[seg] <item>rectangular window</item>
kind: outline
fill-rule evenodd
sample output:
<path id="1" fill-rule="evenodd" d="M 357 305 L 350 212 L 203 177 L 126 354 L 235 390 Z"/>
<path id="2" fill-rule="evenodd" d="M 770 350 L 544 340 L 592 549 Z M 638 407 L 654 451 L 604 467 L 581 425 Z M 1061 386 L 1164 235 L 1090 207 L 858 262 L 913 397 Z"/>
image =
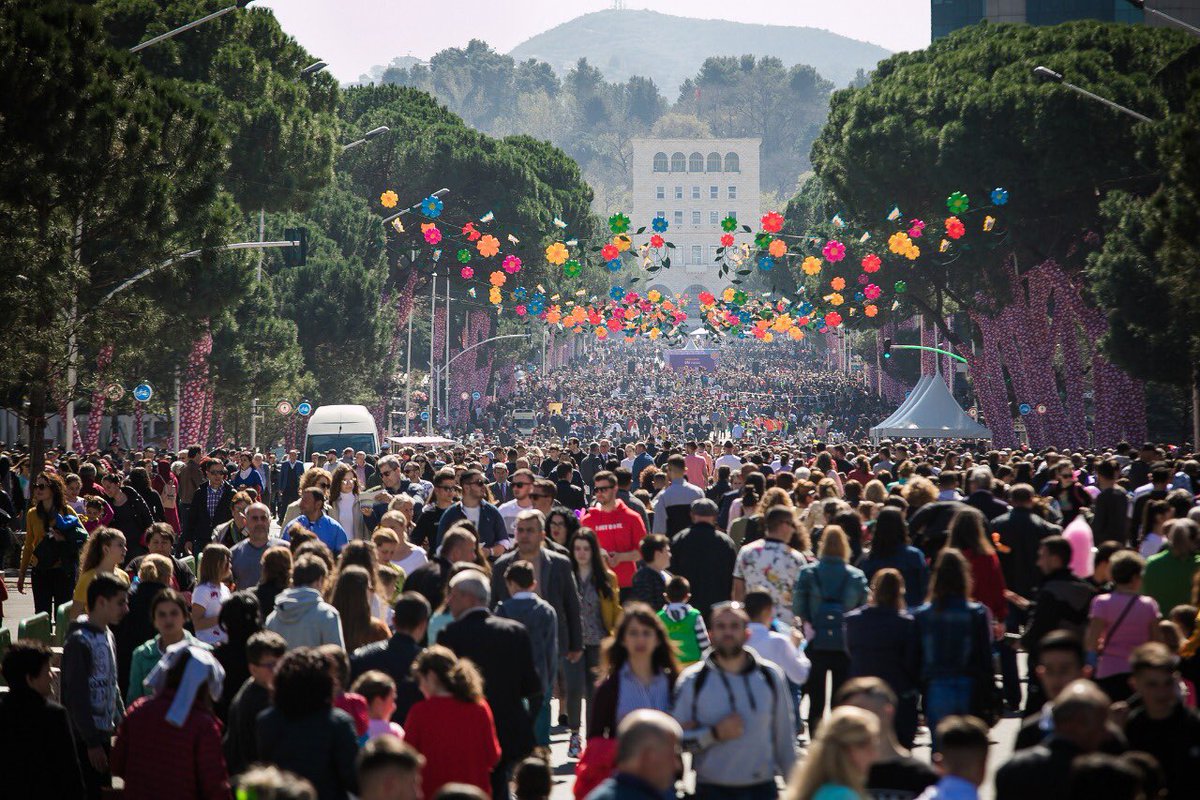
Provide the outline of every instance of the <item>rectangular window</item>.
<path id="1" fill-rule="evenodd" d="M 682 226 L 683 222 L 683 211 L 674 211 L 674 224 L 677 226 Z"/>
<path id="2" fill-rule="evenodd" d="M 714 186 L 710 186 L 710 190 L 709 195 L 710 195 L 710 199 L 714 200 L 718 199 L 719 190 L 718 186 L 712 185 Z"/>
<path id="3" fill-rule="evenodd" d="M 683 186 L 675 186 L 675 199 L 679 200 L 683 199 Z"/>
<path id="4" fill-rule="evenodd" d="M 702 245 L 693 245 L 691 248 L 691 264 L 702 264 Z"/>
<path id="5" fill-rule="evenodd" d="M 728 217 L 732 218 L 735 222 L 737 219 L 736 211 L 729 211 L 728 213 Z"/>
<path id="6" fill-rule="evenodd" d="M 693 186 L 691 194 L 693 200 L 699 200 L 701 196 L 700 191 L 700 186 Z"/>
<path id="7" fill-rule="evenodd" d="M 732 200 L 737 198 L 737 187 L 734 185 L 730 185 L 728 188 L 728 199 Z"/>
<path id="8" fill-rule="evenodd" d="M 719 212 L 715 210 L 709 211 L 709 222 L 711 225 L 715 225 L 719 224 Z"/>
<path id="9" fill-rule="evenodd" d="M 656 186 L 656 199 L 665 199 L 665 186 Z"/>
<path id="10" fill-rule="evenodd" d="M 692 224 L 695 226 L 699 226 L 701 223 L 701 211 L 692 211 Z"/>
<path id="11" fill-rule="evenodd" d="M 665 211 L 660 210 L 656 212 L 656 217 L 659 218 L 665 218 Z"/>

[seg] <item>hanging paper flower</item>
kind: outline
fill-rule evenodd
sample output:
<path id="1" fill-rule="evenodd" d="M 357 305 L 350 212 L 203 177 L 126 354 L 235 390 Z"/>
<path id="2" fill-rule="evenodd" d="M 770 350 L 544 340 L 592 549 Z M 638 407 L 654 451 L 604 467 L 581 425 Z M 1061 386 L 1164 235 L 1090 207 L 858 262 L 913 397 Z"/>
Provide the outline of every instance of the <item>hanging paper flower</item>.
<path id="1" fill-rule="evenodd" d="M 612 243 L 620 252 L 624 252 L 630 249 L 632 242 L 631 238 L 627 235 L 623 234 L 619 234 L 613 237 Z"/>
<path id="2" fill-rule="evenodd" d="M 398 202 L 398 197 L 397 193 L 391 190 L 387 190 L 380 195 L 380 203 L 386 208 L 390 209 L 395 207 Z"/>
<path id="3" fill-rule="evenodd" d="M 904 252 L 904 256 L 910 260 L 916 260 L 920 255 L 920 249 L 915 245 L 910 245 Z"/>
<path id="4" fill-rule="evenodd" d="M 836 240 L 830 240 L 825 245 L 823 249 L 823 254 L 828 261 L 832 263 L 838 262 L 844 259 L 846 250 L 844 244 Z"/>
<path id="5" fill-rule="evenodd" d="M 763 271 L 770 271 L 774 265 L 774 259 L 769 256 L 761 256 L 758 261 L 759 268 Z"/>
<path id="6" fill-rule="evenodd" d="M 598 326 L 595 330 L 595 334 L 598 339 L 602 340 L 608 337 L 608 329 L 602 326 Z"/>
<path id="7" fill-rule="evenodd" d="M 423 200 L 421 204 L 421 213 L 425 216 L 431 219 L 436 219 L 441 215 L 444 205 L 442 199 L 432 195 Z"/>
<path id="8" fill-rule="evenodd" d="M 882 290 L 877 284 L 869 284 L 864 288 L 863 292 L 866 299 L 871 300 L 876 300 L 881 296 Z"/>
<path id="9" fill-rule="evenodd" d="M 662 216 L 658 216 L 653 219 L 651 224 L 652 230 L 658 233 L 664 233 L 669 227 L 667 219 Z"/>
<path id="10" fill-rule="evenodd" d="M 581 274 L 582 266 L 578 260 L 571 259 L 562 264 L 564 272 L 568 277 L 576 277 Z"/>
<path id="11" fill-rule="evenodd" d="M 845 279 L 840 276 L 836 276 L 831 281 L 831 287 L 836 291 L 841 291 L 845 288 L 846 284 Z"/>
<path id="12" fill-rule="evenodd" d="M 614 332 L 619 331 L 623 328 L 624 322 L 622 318 L 617 315 L 613 315 L 607 322 L 607 327 Z"/>
<path id="13" fill-rule="evenodd" d="M 904 280 L 900 280 L 895 282 L 894 289 L 896 293 L 902 293 L 906 292 L 907 288 L 907 284 Z"/>
<path id="14" fill-rule="evenodd" d="M 617 285 L 612 287 L 609 292 L 609 296 L 615 301 L 620 301 L 624 295 L 624 290 L 621 286 Z"/>
<path id="15" fill-rule="evenodd" d="M 864 293 L 861 291 L 857 291 L 854 296 L 854 301 L 860 303 L 864 301 L 865 297 Z"/>
<path id="16" fill-rule="evenodd" d="M 662 298 L 661 291 L 653 289 L 648 292 L 647 297 L 648 300 L 653 303 L 658 303 Z M 701 304 L 705 303 L 702 296 L 709 293 L 706 292 L 701 294 Z M 711 298 L 711 294 L 707 295 Z M 711 304 L 711 299 L 708 304 Z"/>
<path id="17" fill-rule="evenodd" d="M 792 340 L 799 341 L 803 339 L 805 335 L 801 327 L 793 327 L 788 330 L 788 334 Z"/>
<path id="18" fill-rule="evenodd" d="M 506 282 L 507 279 L 505 274 L 500 271 L 494 271 L 489 275 L 489 280 L 493 287 L 498 287 L 503 286 Z"/>
<path id="19" fill-rule="evenodd" d="M 476 244 L 476 248 L 481 255 L 485 257 L 493 257 L 499 252 L 500 246 L 499 239 L 489 234 L 482 236 Z"/>
<path id="20" fill-rule="evenodd" d="M 722 298 L 724 302 L 729 303 L 733 301 L 736 291 L 736 290 L 731 287 L 727 287 L 722 294 Z"/>
<path id="21" fill-rule="evenodd" d="M 474 274 L 474 269 L 468 266 L 463 266 L 460 271 L 460 276 L 464 279 L 469 279 L 473 278 Z"/>
<path id="22" fill-rule="evenodd" d="M 990 196 L 992 203 L 998 206 L 1002 206 L 1007 203 L 1009 194 L 1007 190 L 998 186 L 992 191 Z"/>
<path id="23" fill-rule="evenodd" d="M 866 316 L 871 318 L 875 317 L 878 313 L 878 307 L 873 304 L 869 304 L 864 307 L 864 312 Z"/>
<path id="24" fill-rule="evenodd" d="M 466 248 L 457 250 L 457 259 L 460 263 L 464 264 L 468 263 L 471 259 L 471 252 Z"/>
<path id="25" fill-rule="evenodd" d="M 430 223 L 422 226 L 423 237 L 428 244 L 435 245 L 441 241 L 442 237 L 440 230 L 434 225 Z"/>
<path id="26" fill-rule="evenodd" d="M 515 301 L 522 302 L 526 300 L 528 296 L 527 289 L 522 286 L 518 286 L 512 293 L 513 298 Z"/>
<path id="27" fill-rule="evenodd" d="M 945 220 L 945 227 L 947 236 L 951 239 L 957 240 L 965 234 L 965 227 L 961 220 L 955 216 L 951 216 Z"/>
<path id="28" fill-rule="evenodd" d="M 502 296 L 500 290 L 497 288 L 492 288 L 489 292 L 489 302 L 497 305 L 502 302 Z"/>
<path id="29" fill-rule="evenodd" d="M 833 292 L 828 298 L 830 303 L 835 306 L 839 306 L 844 303 L 844 299 L 843 295 L 837 292 Z"/>
<path id="30" fill-rule="evenodd" d="M 747 295 L 745 291 L 739 289 L 734 291 L 733 302 L 738 305 L 741 305 L 745 303 L 747 299 Z"/>
<path id="31" fill-rule="evenodd" d="M 722 230 L 726 232 L 734 232 L 737 228 L 737 220 L 735 216 L 730 215 L 722 219 L 721 224 Z"/>
<path id="32" fill-rule="evenodd" d="M 866 273 L 860 273 L 857 277 L 857 282 L 861 285 L 865 285 L 870 281 Z"/>
<path id="33" fill-rule="evenodd" d="M 650 245 L 655 248 L 661 248 L 664 246 L 665 242 L 664 238 L 659 235 L 655 234 L 650 237 Z"/>
<path id="34" fill-rule="evenodd" d="M 609 217 L 608 221 L 610 229 L 613 233 L 623 233 L 629 229 L 630 218 L 619 212 Z"/>
<path id="35" fill-rule="evenodd" d="M 475 222 L 467 222 L 462 229 L 462 234 L 467 237 L 468 241 L 475 242 L 479 240 L 482 235 L 475 227 Z"/>
<path id="36" fill-rule="evenodd" d="M 960 214 L 966 212 L 969 207 L 969 199 L 966 194 L 960 191 L 955 191 L 947 198 L 946 203 L 947 207 L 952 214 Z"/>
<path id="37" fill-rule="evenodd" d="M 724 233 L 720 238 L 720 242 L 723 247 L 729 247 L 733 245 L 735 240 L 733 235 L 728 233 Z"/>
<path id="38" fill-rule="evenodd" d="M 912 238 L 920 238 L 925 227 L 925 223 L 921 220 L 917 219 L 910 220 L 910 226 L 908 230 L 908 235 Z"/>
<path id="39" fill-rule="evenodd" d="M 515 308 L 515 313 L 520 317 L 524 317 L 527 312 L 527 307 L 524 305 L 517 305 Z"/>
<path id="40" fill-rule="evenodd" d="M 619 251 L 616 246 L 610 243 L 603 246 L 600 251 L 601 258 L 606 261 L 610 261 L 619 257 Z"/>
<path id="41" fill-rule="evenodd" d="M 716 297 L 711 293 L 707 291 L 701 291 L 698 296 L 698 300 L 702 306 L 710 306 L 716 303 Z M 655 291 L 650 294 L 655 294 Z"/>
<path id="42" fill-rule="evenodd" d="M 565 263 L 569 256 L 569 252 L 564 244 L 560 242 L 554 242 L 546 248 L 545 252 L 546 260 L 553 265 L 561 265 Z"/>
<path id="43" fill-rule="evenodd" d="M 756 234 L 754 240 L 755 248 L 761 250 L 765 250 L 773 239 L 767 232 L 761 232 Z"/>
<path id="44" fill-rule="evenodd" d="M 775 239 L 769 243 L 768 251 L 771 256 L 775 258 L 782 258 L 787 252 L 787 244 L 781 239 Z"/>
<path id="45" fill-rule="evenodd" d="M 870 273 L 877 272 L 881 266 L 881 259 L 876 254 L 869 254 L 863 258 L 861 263 L 865 272 Z"/>
<path id="46" fill-rule="evenodd" d="M 561 312 L 557 306 L 552 306 L 546 313 L 546 322 L 551 325 L 558 324 L 562 318 Z"/>
<path id="47" fill-rule="evenodd" d="M 763 230 L 772 233 L 778 233 L 782 229 L 784 222 L 784 218 L 779 212 L 771 211 L 762 217 L 761 222 Z"/>
<path id="48" fill-rule="evenodd" d="M 983 229 L 986 233 L 992 231 L 994 227 L 997 219 L 989 215 L 985 217 L 983 224 Z"/>
<path id="49" fill-rule="evenodd" d="M 808 256 L 803 260 L 801 267 L 804 273 L 810 276 L 818 274 L 822 268 L 822 261 L 814 256 Z"/>
<path id="50" fill-rule="evenodd" d="M 606 268 L 611 272 L 617 272 L 621 270 L 622 264 L 620 258 L 616 258 L 605 261 Z"/>
<path id="51" fill-rule="evenodd" d="M 947 252 L 950 248 L 951 244 L 950 240 L 943 238 L 940 243 L 939 248 L 939 252 L 943 253 Z"/>
<path id="52" fill-rule="evenodd" d="M 896 254 L 902 254 L 911 244 L 911 239 L 905 232 L 896 232 L 889 237 L 888 245 L 890 251 Z"/>
<path id="53" fill-rule="evenodd" d="M 824 320 L 825 325 L 830 328 L 835 328 L 841 325 L 843 320 L 841 316 L 838 312 L 834 311 L 825 315 Z"/>

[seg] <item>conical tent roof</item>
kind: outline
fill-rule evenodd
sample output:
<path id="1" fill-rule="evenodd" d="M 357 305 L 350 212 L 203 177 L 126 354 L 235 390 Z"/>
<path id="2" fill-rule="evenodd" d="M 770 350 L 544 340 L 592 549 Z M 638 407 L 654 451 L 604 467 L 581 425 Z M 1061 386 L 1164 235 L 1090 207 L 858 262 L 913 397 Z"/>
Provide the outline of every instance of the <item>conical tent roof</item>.
<path id="1" fill-rule="evenodd" d="M 870 430 L 871 436 L 875 440 L 885 437 L 992 439 L 990 430 L 969 417 L 962 409 L 954 398 L 940 375 L 922 377 L 905 402 L 889 417 Z"/>

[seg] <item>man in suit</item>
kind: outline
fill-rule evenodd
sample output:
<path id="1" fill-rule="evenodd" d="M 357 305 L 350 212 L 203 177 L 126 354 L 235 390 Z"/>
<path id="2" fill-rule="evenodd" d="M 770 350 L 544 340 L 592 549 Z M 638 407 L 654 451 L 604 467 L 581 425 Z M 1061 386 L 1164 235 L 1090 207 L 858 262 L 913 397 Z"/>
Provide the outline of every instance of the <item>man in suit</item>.
<path id="1" fill-rule="evenodd" d="M 422 595 L 414 591 L 407 591 L 400 596 L 394 605 L 393 625 L 395 632 L 390 639 L 362 646 L 350 656 L 350 683 L 367 671 L 378 670 L 392 677 L 397 686 L 396 707 L 391 720 L 403 726 L 410 708 L 421 699 L 421 694 L 412 675 L 412 662 L 421 649 L 420 643 L 426 632 L 431 611 L 429 601 Z"/>
<path id="2" fill-rule="evenodd" d="M 512 543 L 502 516 L 496 506 L 486 501 L 486 482 L 481 470 L 467 469 L 460 478 L 462 499 L 446 509 L 439 520 L 435 545 L 440 545 L 442 538 L 450 527 L 460 520 L 467 519 L 477 527 L 479 543 L 491 557 L 497 557 L 509 549 Z"/>
<path id="3" fill-rule="evenodd" d="M 498 462 L 493 465 L 493 470 L 494 482 L 488 484 L 488 488 L 493 498 L 496 505 L 499 506 L 513 499 L 513 493 L 512 486 L 508 479 L 509 474 L 507 465 L 503 462 Z"/>
<path id="4" fill-rule="evenodd" d="M 303 463 L 298 460 L 298 453 L 297 449 L 290 449 L 286 460 L 279 467 L 279 474 L 277 486 L 278 508 L 278 517 L 281 522 L 288 506 L 299 498 L 299 491 L 300 481 L 305 469 Z"/>
<path id="5" fill-rule="evenodd" d="M 570 461 L 562 461 L 556 469 L 556 499 L 560 504 L 573 511 L 582 510 L 586 505 L 586 499 L 582 490 L 571 481 L 572 475 L 575 471 Z"/>
<path id="6" fill-rule="evenodd" d="M 205 545 L 211 542 L 213 530 L 216 526 L 232 519 L 232 500 L 235 490 L 225 479 L 228 473 L 226 467 L 219 459 L 209 458 L 202 466 L 208 481 L 194 492 L 189 511 L 186 545 L 188 551 L 199 557 Z"/>
<path id="7" fill-rule="evenodd" d="M 992 491 L 993 475 L 989 467 L 983 466 L 974 468 L 969 474 L 968 481 L 968 489 L 969 493 L 964 502 L 980 511 L 989 521 L 993 520 L 1009 511 L 1009 506 L 994 496 Z"/>
<path id="8" fill-rule="evenodd" d="M 451 649 L 458 657 L 471 659 L 484 677 L 485 697 L 492 710 L 502 756 L 492 773 L 492 797 L 503 798 L 508 797 L 508 780 L 512 767 L 531 752 L 535 745 L 532 717 L 527 710 L 542 708 L 542 685 L 538 679 L 530 637 L 524 626 L 518 622 L 493 616 L 488 609 L 490 593 L 486 577 L 480 572 L 468 569 L 451 578 L 447 607 L 455 619 L 440 632 L 438 643 Z"/>
<path id="9" fill-rule="evenodd" d="M 734 566 L 738 550 L 734 543 L 727 535 L 716 530 L 717 506 L 712 500 L 705 498 L 693 501 L 690 508 L 691 526 L 672 537 L 670 572 L 688 579 L 692 594 L 691 604 L 707 618 L 712 605 L 729 600 L 731 596 Z"/>

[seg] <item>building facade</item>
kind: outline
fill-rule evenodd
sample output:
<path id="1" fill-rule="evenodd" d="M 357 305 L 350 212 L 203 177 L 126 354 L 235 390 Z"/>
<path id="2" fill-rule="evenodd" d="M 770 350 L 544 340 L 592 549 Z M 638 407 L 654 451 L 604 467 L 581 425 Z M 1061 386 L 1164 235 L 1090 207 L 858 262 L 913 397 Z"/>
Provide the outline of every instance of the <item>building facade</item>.
<path id="1" fill-rule="evenodd" d="M 660 216 L 667 220 L 668 229 L 663 238 L 675 245 L 670 267 L 651 275 L 643 273 L 643 287 L 657 289 L 667 295 L 685 294 L 694 300 L 701 290 L 720 291 L 725 285 L 717 279 L 716 250 L 720 246 L 721 220 L 732 214 L 742 224 L 757 226 L 760 213 L 760 138 L 734 139 L 634 139 L 632 145 L 632 196 L 630 216 L 634 230 L 645 225 L 647 232 L 635 238 L 636 246 L 646 242 L 651 234 L 651 220 Z"/>
<path id="2" fill-rule="evenodd" d="M 1037 25 L 1052 25 L 1079 19 L 1132 23 L 1144 23 L 1154 26 L 1169 25 L 1156 15 L 1143 12 L 1125 0 L 931 0 L 931 33 L 933 39 L 941 38 L 956 30 L 985 20 L 995 23 L 1025 23 Z M 1200 25 L 1200 0 L 1149 0 L 1148 6 L 1192 25 Z"/>

